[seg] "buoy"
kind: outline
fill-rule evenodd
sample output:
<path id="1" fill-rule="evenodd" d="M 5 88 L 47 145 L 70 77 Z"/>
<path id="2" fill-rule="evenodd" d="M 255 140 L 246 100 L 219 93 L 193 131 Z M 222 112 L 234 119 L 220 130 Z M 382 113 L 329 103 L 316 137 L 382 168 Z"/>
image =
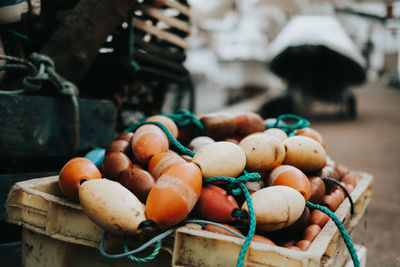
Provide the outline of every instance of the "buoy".
<path id="1" fill-rule="evenodd" d="M 123 171 L 120 178 L 120 183 L 130 191 L 143 203 L 145 203 L 148 195 L 151 189 L 154 185 L 156 181 L 152 175 L 147 171 L 142 168 L 139 165 L 135 164 L 132 167 Z"/>
<path id="2" fill-rule="evenodd" d="M 271 186 L 262 189 L 252 194 L 251 197 L 257 224 L 256 228 L 260 231 L 273 231 L 281 229 L 294 223 L 300 217 L 304 210 L 305 206 L 305 199 L 299 192 L 292 188 L 287 186 Z M 246 201 L 241 208 L 248 213 L 248 207 Z"/>
<path id="3" fill-rule="evenodd" d="M 216 176 L 222 176 L 237 177 L 244 170 L 246 163 L 246 157 L 244 152 L 239 146 L 230 142 L 222 141 L 221 142 L 217 142 L 203 146 L 194 156 L 192 162 L 196 164 L 200 167 L 203 177 L 204 178 L 210 178 Z"/>
<path id="4" fill-rule="evenodd" d="M 243 113 L 235 116 L 236 128 L 236 129 L 235 133 L 240 136 L 246 136 L 252 133 L 265 131 L 266 127 L 263 119 L 259 114 L 252 112 L 245 112 Z"/>
<path id="5" fill-rule="evenodd" d="M 325 166 L 326 158 L 326 154 L 325 150 L 320 143 L 308 137 L 302 136 L 294 136 L 286 139 L 283 143 L 285 147 L 286 153 L 283 163 L 289 165 L 295 166 L 304 172 L 310 172 L 315 171 L 321 169 Z"/>
<path id="6" fill-rule="evenodd" d="M 144 207 L 137 197 L 124 187 L 120 183 L 106 179 L 97 179 L 84 182 L 79 188 L 79 198 L 83 209 L 88 216 L 98 225 L 107 231 L 119 235 L 133 235 L 140 232 L 139 225 L 146 220 Z"/>
<path id="7" fill-rule="evenodd" d="M 187 216 L 194 207 L 200 195 L 202 184 L 202 177 L 200 169 L 194 163 L 182 163 L 172 167 L 163 173 L 151 190 L 147 198 L 146 205 L 146 215 L 148 219 L 154 221 L 159 228 L 168 228 L 177 224 L 186 218 Z"/>
<path id="8" fill-rule="evenodd" d="M 311 193 L 311 185 L 307 176 L 301 171 L 297 168 L 289 165 L 282 165 L 273 169 L 270 174 L 268 181 L 268 185 L 283 185 L 288 186 L 293 188 L 302 194 L 306 201 L 308 201 L 310 197 Z"/>
<path id="9" fill-rule="evenodd" d="M 180 164 L 185 163 L 185 160 L 176 153 L 172 151 L 168 151 L 166 152 L 162 152 L 154 155 L 149 162 L 148 166 L 148 170 L 156 180 L 167 170 L 173 166 L 177 164 Z"/>
<path id="10" fill-rule="evenodd" d="M 163 152 L 167 152 L 169 149 L 169 142 L 167 137 L 163 131 L 159 127 L 155 125 L 141 125 L 136 131 L 132 139 L 132 149 L 134 157 L 143 165 L 147 165 L 151 157 L 156 154 Z"/>
<path id="11" fill-rule="evenodd" d="M 165 116 L 161 115 L 155 115 L 146 119 L 146 122 L 158 122 L 164 125 L 169 131 L 175 139 L 178 137 L 178 128 L 174 121 L 171 119 Z"/>
<path id="12" fill-rule="evenodd" d="M 101 179 L 102 176 L 99 170 L 93 162 L 88 159 L 80 157 L 77 157 L 72 159 L 65 164 L 60 172 L 59 179 L 59 185 L 60 189 L 65 196 L 70 200 L 77 202 L 79 201 L 78 191 L 80 184 L 88 180 L 95 179 Z"/>
<path id="13" fill-rule="evenodd" d="M 276 138 L 270 135 L 262 133 L 247 136 L 238 144 L 243 150 L 246 156 L 246 169 L 252 171 L 256 171 L 260 172 L 273 169 L 281 164 L 285 157 L 285 150 L 283 144 Z"/>
<path id="14" fill-rule="evenodd" d="M 226 190 L 214 185 L 205 185 L 202 189 L 199 199 L 195 207 L 195 212 L 199 217 L 203 219 L 221 223 L 227 223 L 232 222 L 236 219 L 232 217 L 232 212 L 235 210 L 239 210 L 239 206 L 233 196 L 228 194 Z"/>

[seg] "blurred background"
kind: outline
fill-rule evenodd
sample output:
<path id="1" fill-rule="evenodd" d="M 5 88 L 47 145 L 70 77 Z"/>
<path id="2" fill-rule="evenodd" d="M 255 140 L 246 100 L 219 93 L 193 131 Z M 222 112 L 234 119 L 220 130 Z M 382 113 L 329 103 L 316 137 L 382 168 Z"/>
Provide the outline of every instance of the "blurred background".
<path id="1" fill-rule="evenodd" d="M 367 247 L 367 266 L 400 266 L 400 244 L 399 237 L 400 209 L 396 206 L 399 202 L 400 178 L 400 146 L 397 141 L 400 134 L 400 89 L 399 85 L 400 69 L 399 57 L 400 45 L 400 1 L 272 1 L 263 0 L 241 1 L 208 1 L 192 0 L 194 28 L 186 65 L 191 72 L 196 89 L 196 112 L 201 113 L 221 110 L 234 111 L 249 109 L 259 112 L 264 118 L 273 117 L 283 113 L 296 113 L 309 118 L 312 126 L 322 133 L 327 143 L 327 153 L 337 162 L 345 165 L 354 170 L 366 171 L 375 175 L 373 197 L 368 210 L 364 233 L 356 233 L 355 240 Z"/>

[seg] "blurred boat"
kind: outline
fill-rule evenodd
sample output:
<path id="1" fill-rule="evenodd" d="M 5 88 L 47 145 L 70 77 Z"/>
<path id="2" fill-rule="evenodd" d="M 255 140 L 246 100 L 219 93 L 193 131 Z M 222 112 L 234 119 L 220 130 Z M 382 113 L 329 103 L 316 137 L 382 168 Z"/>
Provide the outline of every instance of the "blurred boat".
<path id="1" fill-rule="evenodd" d="M 270 59 L 269 64 L 272 71 L 283 79 L 288 83 L 290 92 L 296 95 L 300 95 L 302 106 L 313 100 L 317 100 L 325 102 L 332 102 L 345 104 L 348 114 L 353 117 L 355 116 L 355 96 L 348 90 L 348 86 L 364 82 L 366 78 L 366 62 L 358 49 L 336 19 L 330 16 L 299 15 L 292 18 L 287 25 L 278 35 L 271 44 L 270 49 Z M 296 104 L 296 97 L 294 101 Z"/>

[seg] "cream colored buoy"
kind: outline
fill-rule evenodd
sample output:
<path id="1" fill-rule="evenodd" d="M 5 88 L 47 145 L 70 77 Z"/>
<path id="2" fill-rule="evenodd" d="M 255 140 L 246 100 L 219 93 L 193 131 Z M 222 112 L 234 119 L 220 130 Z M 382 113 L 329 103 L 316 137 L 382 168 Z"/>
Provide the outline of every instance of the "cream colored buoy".
<path id="1" fill-rule="evenodd" d="M 282 142 L 288 138 L 288 135 L 282 130 L 278 128 L 272 128 L 265 130 L 264 133 L 275 137 L 281 141 Z"/>
<path id="2" fill-rule="evenodd" d="M 82 207 L 85 212 L 96 224 L 105 229 L 105 230 L 118 235 L 133 235 L 141 232 L 138 228 L 141 223 L 146 221 L 145 210 L 143 205 L 134 194 L 117 182 L 106 179 L 97 179 L 84 182 L 79 188 L 79 197 Z"/>
<path id="3" fill-rule="evenodd" d="M 286 150 L 286 154 L 285 158 L 283 162 L 285 164 L 294 166 L 305 172 L 309 172 L 318 170 L 324 167 L 326 162 L 326 152 L 322 145 L 313 139 L 303 136 L 294 136 L 290 137 L 283 142 Z"/>
<path id="4" fill-rule="evenodd" d="M 285 150 L 283 145 L 281 141 L 274 137 L 266 134 L 261 133 L 257 134 L 250 135 L 243 139 L 239 144 L 245 153 L 246 157 L 246 168 L 251 171 L 264 171 L 273 169 L 281 164 L 285 157 Z"/>
<path id="5" fill-rule="evenodd" d="M 196 164 L 200 167 L 203 177 L 204 178 L 210 178 L 216 176 L 223 176 L 236 177 L 244 170 L 246 163 L 246 156 L 242 149 L 237 145 L 230 142 L 222 141 L 206 145 L 197 151 L 193 158 L 192 162 Z"/>
<path id="6" fill-rule="evenodd" d="M 205 145 L 213 143 L 215 143 L 215 141 L 211 138 L 207 136 L 199 136 L 195 138 L 189 143 L 189 144 L 188 148 L 195 152 L 196 152 L 202 147 Z"/>
<path id="7" fill-rule="evenodd" d="M 275 231 L 286 227 L 292 224 L 300 217 L 304 210 L 305 206 L 305 199 L 299 192 L 292 188 L 287 186 L 270 186 L 253 193 L 251 196 L 253 206 L 256 219 L 256 226 L 258 231 Z M 248 209 L 247 202 L 245 202 L 241 209 L 249 213 Z"/>

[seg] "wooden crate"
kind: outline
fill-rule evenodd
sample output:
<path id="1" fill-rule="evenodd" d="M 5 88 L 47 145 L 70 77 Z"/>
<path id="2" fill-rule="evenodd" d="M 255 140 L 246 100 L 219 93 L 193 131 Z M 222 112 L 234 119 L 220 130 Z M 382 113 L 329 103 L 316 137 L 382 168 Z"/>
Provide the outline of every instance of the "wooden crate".
<path id="1" fill-rule="evenodd" d="M 250 247 L 246 255 L 244 265 L 251 266 L 343 266 L 347 259 L 347 249 L 333 221 L 329 220 L 306 252 L 301 252 L 292 250 L 282 247 L 253 242 Z M 176 232 L 172 265 L 177 267 L 186 266 L 236 266 L 237 258 L 244 240 L 239 238 L 206 231 L 202 230 L 198 225 L 188 225 L 178 229 Z M 351 195 L 355 205 L 355 213 L 351 218 L 350 213 L 350 202 L 346 199 L 338 208 L 335 213 L 345 226 L 347 231 L 351 234 L 362 218 L 370 200 L 372 191 L 372 182 L 373 178 L 370 174 L 357 172 L 358 183 Z"/>

